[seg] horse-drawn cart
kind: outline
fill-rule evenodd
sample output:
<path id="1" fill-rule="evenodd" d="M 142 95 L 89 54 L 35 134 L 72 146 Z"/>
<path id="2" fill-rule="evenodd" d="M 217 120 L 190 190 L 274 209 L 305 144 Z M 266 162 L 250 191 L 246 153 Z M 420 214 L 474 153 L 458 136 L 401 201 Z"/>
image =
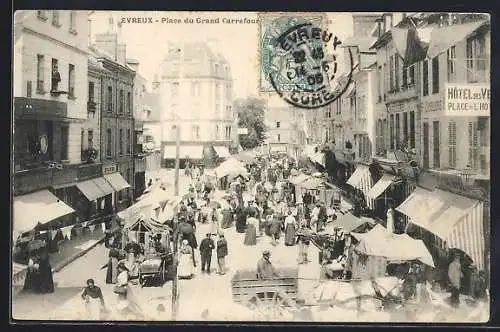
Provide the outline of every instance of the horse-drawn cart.
<path id="1" fill-rule="evenodd" d="M 233 301 L 240 303 L 252 309 L 259 320 L 266 320 L 283 319 L 287 317 L 287 313 L 292 314 L 298 308 L 296 303 L 298 287 L 298 268 L 292 269 L 278 269 L 279 278 L 261 280 L 257 278 L 255 270 L 238 270 L 232 279 L 232 289 Z"/>

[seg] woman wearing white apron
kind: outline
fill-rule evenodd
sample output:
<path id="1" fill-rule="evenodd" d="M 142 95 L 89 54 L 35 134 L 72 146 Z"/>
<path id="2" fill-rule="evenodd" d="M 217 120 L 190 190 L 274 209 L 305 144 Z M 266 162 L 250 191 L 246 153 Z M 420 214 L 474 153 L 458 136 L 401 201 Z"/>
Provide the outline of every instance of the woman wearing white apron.
<path id="1" fill-rule="evenodd" d="M 103 297 L 101 290 L 98 286 L 95 286 L 93 279 L 87 279 L 87 286 L 81 296 L 85 303 L 86 308 L 89 315 L 89 320 L 101 320 L 101 312 L 105 312 L 105 305 Z"/>
<path id="2" fill-rule="evenodd" d="M 187 279 L 191 279 L 194 274 L 194 262 L 193 249 L 189 245 L 187 240 L 183 240 L 181 247 L 179 251 L 180 257 L 179 255 L 178 274 L 179 278 Z"/>

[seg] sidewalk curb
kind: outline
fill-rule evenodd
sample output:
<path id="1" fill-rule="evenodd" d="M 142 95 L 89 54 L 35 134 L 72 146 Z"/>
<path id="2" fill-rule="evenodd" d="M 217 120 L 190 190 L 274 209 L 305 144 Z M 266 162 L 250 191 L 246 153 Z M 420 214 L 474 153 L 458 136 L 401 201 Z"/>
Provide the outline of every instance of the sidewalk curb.
<path id="1" fill-rule="evenodd" d="M 99 244 L 103 243 L 105 236 L 104 238 L 104 234 L 101 238 L 97 239 L 97 242 L 88 248 L 69 257 L 68 258 L 52 268 L 53 273 L 59 272 L 61 270 L 68 265 L 88 252 L 94 248 Z"/>

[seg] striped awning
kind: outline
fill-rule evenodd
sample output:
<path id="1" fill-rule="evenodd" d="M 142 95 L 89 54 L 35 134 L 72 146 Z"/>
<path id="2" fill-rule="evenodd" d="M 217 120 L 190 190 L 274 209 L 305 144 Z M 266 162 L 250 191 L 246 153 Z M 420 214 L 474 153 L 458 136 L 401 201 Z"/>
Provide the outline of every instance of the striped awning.
<path id="1" fill-rule="evenodd" d="M 111 174 L 104 175 L 105 180 L 109 183 L 114 190 L 118 192 L 119 191 L 130 187 L 130 186 L 126 180 L 122 177 L 120 173 L 116 172 Z"/>
<path id="2" fill-rule="evenodd" d="M 367 176 L 370 177 L 369 167 L 365 165 L 359 164 L 356 168 L 354 172 L 348 180 L 347 183 L 348 184 L 355 188 L 362 189 L 361 186 L 362 182 Z"/>
<path id="3" fill-rule="evenodd" d="M 483 206 L 481 202 L 438 189 L 431 191 L 427 191 L 418 187 L 396 210 L 408 216 L 411 223 L 423 228 L 445 240 L 449 248 L 456 248 L 462 250 L 472 259 L 479 269 L 484 268 L 484 261 L 485 253 L 484 249 Z"/>
<path id="4" fill-rule="evenodd" d="M 385 192 L 385 191 L 392 183 L 394 179 L 394 176 L 391 176 L 384 174 L 380 180 L 370 189 L 367 195 L 368 198 L 372 199 L 376 199 Z"/>
<path id="5" fill-rule="evenodd" d="M 223 146 L 214 146 L 214 148 L 218 156 L 222 158 L 227 158 L 231 156 L 231 155 L 227 147 Z"/>

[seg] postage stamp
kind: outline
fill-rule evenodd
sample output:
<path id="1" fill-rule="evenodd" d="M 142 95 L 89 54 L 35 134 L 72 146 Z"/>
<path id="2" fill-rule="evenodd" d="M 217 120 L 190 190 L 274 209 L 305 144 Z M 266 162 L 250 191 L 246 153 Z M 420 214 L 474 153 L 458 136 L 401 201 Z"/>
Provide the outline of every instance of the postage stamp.
<path id="1" fill-rule="evenodd" d="M 350 83 L 351 76 L 350 71 L 346 77 L 336 76 L 338 67 L 337 58 L 338 47 L 343 43 L 338 37 L 329 32 L 322 16 L 282 15 L 278 16 L 263 17 L 260 21 L 261 27 L 260 33 L 261 53 L 260 69 L 261 73 L 260 84 L 261 92 L 275 92 L 289 104 L 306 109 L 314 109 L 324 107 L 338 98 L 347 88 Z M 349 51 L 350 61 L 352 70 L 352 56 Z"/>

